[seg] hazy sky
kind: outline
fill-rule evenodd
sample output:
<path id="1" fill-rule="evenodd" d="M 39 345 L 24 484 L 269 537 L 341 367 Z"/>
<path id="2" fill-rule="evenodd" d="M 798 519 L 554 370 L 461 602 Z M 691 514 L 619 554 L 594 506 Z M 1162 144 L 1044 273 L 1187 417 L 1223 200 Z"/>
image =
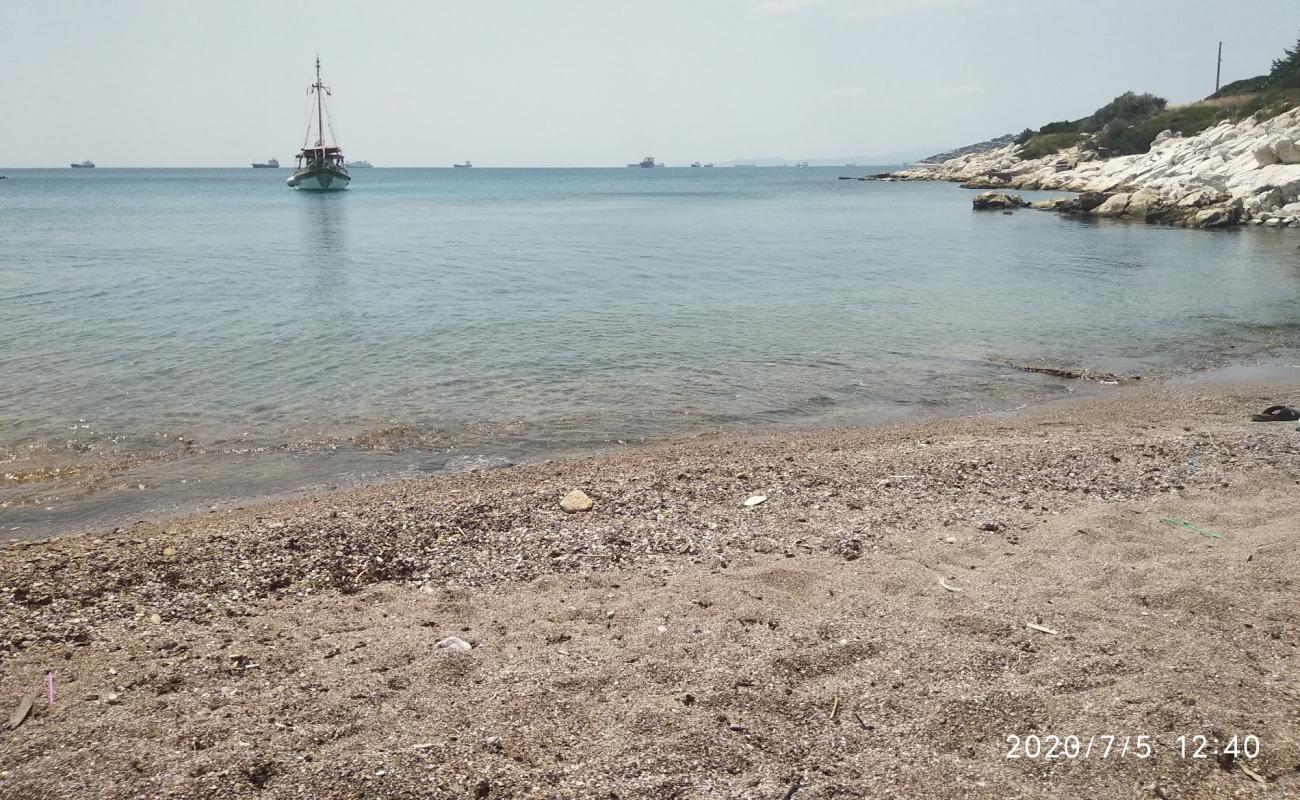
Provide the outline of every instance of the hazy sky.
<path id="1" fill-rule="evenodd" d="M 1257 74 L 1300 36 L 1300 3 L 1295 0 L 659 0 L 426 0 L 422 2 L 110 0 L 4 0 L 0 21 L 0 166 L 59 166 L 88 157 L 103 166 L 239 166 L 274 155 L 287 164 L 303 140 L 304 94 L 317 50 L 332 88 L 335 125 L 347 156 L 385 165 L 444 165 L 467 158 L 479 165 L 620 165 L 649 153 L 670 164 L 738 158 L 869 156 L 945 148 L 1088 113 L 1123 90 L 1152 91 L 1180 103 L 1213 91 L 1216 43 L 1225 40 L 1224 82 Z"/>

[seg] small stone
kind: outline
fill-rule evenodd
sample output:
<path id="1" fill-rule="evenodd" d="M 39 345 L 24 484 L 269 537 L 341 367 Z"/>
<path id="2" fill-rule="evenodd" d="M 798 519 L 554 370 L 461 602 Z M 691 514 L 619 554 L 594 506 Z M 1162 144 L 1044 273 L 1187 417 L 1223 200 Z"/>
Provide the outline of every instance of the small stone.
<path id="1" fill-rule="evenodd" d="M 751 508 L 766 502 L 767 498 L 765 495 L 752 495 L 744 501 L 743 505 L 748 508 Z"/>
<path id="2" fill-rule="evenodd" d="M 150 623 L 155 624 L 160 624 L 162 620 L 159 614 L 155 612 L 150 615 L 148 619 Z"/>
<path id="3" fill-rule="evenodd" d="M 164 548 L 162 552 L 162 555 L 167 558 L 175 557 L 176 552 L 174 548 L 169 546 Z"/>
<path id="4" fill-rule="evenodd" d="M 108 693 L 104 699 L 107 704 L 113 705 L 118 704 L 121 702 L 119 693 Z"/>
<path id="5" fill-rule="evenodd" d="M 436 648 L 440 650 L 451 651 L 469 651 L 472 647 L 469 643 L 455 636 L 449 636 L 436 643 Z"/>
<path id="6" fill-rule="evenodd" d="M 562 498 L 560 502 L 560 508 L 567 513 L 573 513 L 589 511 L 593 506 L 593 500 L 580 489 L 574 489 Z"/>

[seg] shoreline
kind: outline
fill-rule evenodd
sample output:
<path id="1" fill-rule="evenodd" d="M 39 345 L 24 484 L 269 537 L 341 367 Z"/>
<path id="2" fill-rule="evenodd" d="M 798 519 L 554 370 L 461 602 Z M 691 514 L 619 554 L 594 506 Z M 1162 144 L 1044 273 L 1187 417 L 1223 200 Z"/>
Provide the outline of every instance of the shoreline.
<path id="1" fill-rule="evenodd" d="M 182 453 L 107 454 L 98 462 L 49 463 L 39 470 L 45 472 L 67 471 L 70 483 L 19 482 L 16 487 L 47 485 L 52 493 L 74 492 L 44 510 L 55 513 L 49 518 L 38 512 L 50 501 L 25 501 L 0 509 L 0 546 L 59 537 L 99 534 L 143 523 L 162 523 L 210 513 L 224 514 L 250 508 L 399 483 L 578 459 L 612 457 L 646 448 L 674 447 L 700 440 L 727 439 L 739 441 L 772 436 L 787 436 L 1009 413 L 1104 394 L 1122 384 L 1215 380 L 1215 374 L 1229 374 L 1242 381 L 1289 377 L 1292 367 L 1284 344 L 1260 344 L 1258 352 L 1238 353 L 1233 361 L 1220 356 L 1202 363 L 1171 366 L 1141 375 L 1113 375 L 1084 367 L 1066 367 L 1054 362 L 989 361 L 1006 369 L 1008 375 L 1038 372 L 1045 377 L 1037 395 L 1003 394 L 957 401 L 887 414 L 867 408 L 842 409 L 792 424 L 750 422 L 579 449 L 559 447 L 523 456 L 468 452 L 460 455 L 462 466 L 425 471 L 398 462 L 447 455 L 451 452 L 361 447 L 356 453 L 336 449 L 351 439 L 328 440 L 296 446 L 260 447 L 254 451 L 210 452 L 189 442 Z M 249 460 L 245 470 L 270 469 L 271 474 L 303 458 L 320 461 L 302 469 L 306 480 L 281 479 L 286 484 L 270 491 L 243 492 L 232 489 L 196 489 L 187 500 L 184 491 L 141 505 L 112 509 L 116 501 L 109 495 L 108 510 L 85 510 L 81 503 L 104 492 L 121 493 L 141 479 L 150 483 L 159 479 L 159 470 L 195 471 L 195 464 L 216 465 L 222 459 Z M 325 466 L 331 458 L 346 461 L 341 470 Z M 89 475 L 91 484 L 79 489 L 76 482 Z M 106 479 L 123 485 L 95 486 Z"/>
<path id="2" fill-rule="evenodd" d="M 799 798 L 839 794 L 945 796 L 954 784 L 967 796 L 1109 796 L 1262 797 L 1299 790 L 1300 614 L 1294 603 L 1294 576 L 1300 569 L 1300 436 L 1294 423 L 1250 423 L 1249 413 L 1300 396 L 1300 378 L 1291 380 L 1144 383 L 998 415 L 654 445 L 614 454 L 409 481 L 289 500 L 232 513 L 143 523 L 113 535 L 67 537 L 0 548 L 1 685 L 10 704 L 54 671 L 61 699 L 51 708 L 42 699 L 0 750 L 0 796 L 395 797 L 779 796 L 797 783 Z M 1006 735 L 1151 735 L 1160 745 L 1152 760 L 1007 760 Z M 1248 768 L 1177 757 L 1176 735 L 1258 735 L 1264 751 Z M 565 514 L 557 501 L 575 487 L 595 501 L 591 512 Z M 438 648 L 450 635 L 469 643 L 468 653 Z M 1222 539 L 1160 523 L 1182 519 Z"/>

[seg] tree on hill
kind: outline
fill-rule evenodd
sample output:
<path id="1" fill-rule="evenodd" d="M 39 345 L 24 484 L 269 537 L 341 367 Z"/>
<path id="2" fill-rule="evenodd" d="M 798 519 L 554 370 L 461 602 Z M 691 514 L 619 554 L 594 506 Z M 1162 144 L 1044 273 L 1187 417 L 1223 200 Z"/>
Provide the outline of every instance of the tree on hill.
<path id="1" fill-rule="evenodd" d="M 1300 40 L 1298 40 L 1296 46 L 1285 51 L 1283 57 L 1274 61 L 1270 75 L 1270 81 L 1276 85 L 1300 87 Z"/>

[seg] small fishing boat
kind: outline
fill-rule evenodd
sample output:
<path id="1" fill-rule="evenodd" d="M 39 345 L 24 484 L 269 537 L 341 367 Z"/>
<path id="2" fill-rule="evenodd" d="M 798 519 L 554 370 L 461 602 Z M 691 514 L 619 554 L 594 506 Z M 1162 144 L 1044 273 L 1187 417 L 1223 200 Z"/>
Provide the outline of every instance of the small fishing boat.
<path id="1" fill-rule="evenodd" d="M 327 95 L 332 95 L 329 88 L 323 83 L 320 73 L 320 58 L 316 58 L 316 80 L 308 89 L 309 94 L 314 93 L 317 101 L 316 130 L 317 135 L 313 144 L 307 147 L 307 142 L 312 141 L 312 127 L 309 121 L 303 148 L 297 156 L 297 168 L 285 183 L 292 188 L 313 191 L 334 191 L 347 189 L 350 179 L 343 153 L 336 140 L 332 145 L 326 137 L 327 126 L 333 139 L 332 125 L 327 124 L 327 112 L 323 98 Z"/>
<path id="2" fill-rule="evenodd" d="M 457 163 L 453 164 L 453 168 L 472 168 L 472 163 L 468 160 L 464 161 L 466 162 L 461 163 Z"/>
<path id="3" fill-rule="evenodd" d="M 365 160 L 359 160 L 355 161 L 350 161 L 346 162 L 346 167 L 350 168 L 373 168 L 373 164 Z"/>
<path id="4" fill-rule="evenodd" d="M 630 163 L 625 166 L 631 168 L 651 168 L 662 167 L 663 165 L 655 162 L 654 156 L 647 156 L 638 163 Z"/>
<path id="5" fill-rule="evenodd" d="M 89 160 L 84 161 L 79 163 L 71 163 L 69 167 L 76 168 L 93 168 L 96 166 L 93 162 Z"/>

